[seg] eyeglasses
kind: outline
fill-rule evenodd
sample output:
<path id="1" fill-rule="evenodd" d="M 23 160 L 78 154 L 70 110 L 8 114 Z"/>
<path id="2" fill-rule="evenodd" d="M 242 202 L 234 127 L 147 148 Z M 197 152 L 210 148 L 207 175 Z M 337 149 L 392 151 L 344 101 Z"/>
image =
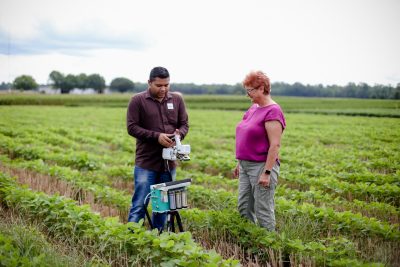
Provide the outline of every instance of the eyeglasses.
<path id="1" fill-rule="evenodd" d="M 259 89 L 257 88 L 252 88 L 250 89 L 246 89 L 247 93 L 249 94 L 253 91 Z"/>

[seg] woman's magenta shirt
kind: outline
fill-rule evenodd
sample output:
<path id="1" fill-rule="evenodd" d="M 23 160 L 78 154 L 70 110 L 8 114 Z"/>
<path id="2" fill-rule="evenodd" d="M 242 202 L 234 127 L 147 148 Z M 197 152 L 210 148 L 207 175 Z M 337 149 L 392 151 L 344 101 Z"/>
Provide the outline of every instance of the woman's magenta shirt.
<path id="1" fill-rule="evenodd" d="M 265 122 L 270 121 L 279 121 L 282 126 L 282 132 L 286 127 L 286 122 L 282 110 L 278 104 L 274 104 L 259 108 L 257 104 L 253 104 L 244 115 L 242 121 L 236 126 L 236 158 L 239 160 L 244 160 L 260 162 L 266 161 L 270 144 L 268 138 L 265 127 Z"/>

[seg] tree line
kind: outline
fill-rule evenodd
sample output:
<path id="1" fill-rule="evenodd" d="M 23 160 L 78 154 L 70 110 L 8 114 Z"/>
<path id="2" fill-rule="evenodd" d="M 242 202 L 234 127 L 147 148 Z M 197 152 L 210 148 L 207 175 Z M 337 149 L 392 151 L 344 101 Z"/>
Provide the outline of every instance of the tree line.
<path id="1" fill-rule="evenodd" d="M 72 89 L 76 88 L 84 90 L 89 88 L 93 89 L 99 93 L 103 93 L 106 86 L 105 79 L 101 75 L 97 74 L 92 74 L 88 75 L 83 73 L 76 75 L 71 74 L 65 75 L 58 71 L 52 71 L 49 75 L 49 80 L 51 84 L 54 89 L 60 89 L 61 93 L 64 94 L 69 93 Z"/>
<path id="2" fill-rule="evenodd" d="M 286 96 L 309 97 L 328 97 L 351 98 L 362 98 L 385 99 L 400 99 L 400 83 L 395 87 L 388 85 L 377 85 L 371 86 L 365 83 L 361 83 L 357 84 L 353 83 L 349 83 L 345 86 L 333 85 L 329 85 L 325 86 L 321 84 L 317 85 L 304 85 L 298 82 L 291 84 L 280 82 L 271 83 L 271 91 L 273 95 Z M 244 95 L 246 92 L 240 83 L 234 85 L 220 84 L 202 85 L 179 83 L 171 84 L 171 91 L 178 91 L 187 94 L 239 94 Z M 144 90 L 147 88 L 147 84 L 135 84 L 134 92 L 139 92 Z"/>
<path id="3" fill-rule="evenodd" d="M 400 99 L 400 83 L 395 87 L 388 85 L 382 85 L 378 84 L 371 86 L 365 83 L 349 83 L 345 86 L 333 85 L 305 85 L 298 82 L 291 84 L 280 82 L 276 82 L 271 85 L 273 95 L 288 96 L 315 97 L 333 97 L 356 98 L 396 99 Z M 109 86 L 106 85 L 105 80 L 100 74 L 92 74 L 88 75 L 83 73 L 77 75 L 71 74 L 66 75 L 58 71 L 52 71 L 49 75 L 49 83 L 53 89 L 58 89 L 63 94 L 69 93 L 72 89 L 77 88 L 84 90 L 90 88 L 99 93 L 103 93 L 106 88 L 113 92 L 140 92 L 147 89 L 147 83 L 135 83 L 130 79 L 123 77 L 119 77 L 112 80 Z M 191 83 L 171 83 L 171 91 L 178 91 L 185 94 L 245 94 L 245 91 L 240 83 L 234 85 L 222 84 L 205 84 L 199 85 Z M 22 75 L 14 79 L 13 84 L 1 82 L 0 86 L 0 90 L 10 89 L 11 88 L 19 90 L 37 90 L 39 86 L 31 75 Z"/>

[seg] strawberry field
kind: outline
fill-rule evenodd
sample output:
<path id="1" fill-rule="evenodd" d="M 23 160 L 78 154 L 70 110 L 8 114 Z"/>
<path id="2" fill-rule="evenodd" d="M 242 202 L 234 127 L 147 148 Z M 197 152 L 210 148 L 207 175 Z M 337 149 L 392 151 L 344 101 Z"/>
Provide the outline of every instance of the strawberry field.
<path id="1" fill-rule="evenodd" d="M 183 143 L 191 145 L 191 160 L 180 164 L 177 171 L 177 179 L 192 178 L 192 184 L 189 188 L 189 208 L 180 212 L 186 233 L 161 233 L 147 230 L 146 225 L 126 223 L 133 189 L 132 169 L 134 165 L 135 140 L 127 134 L 125 123 L 127 101 L 118 100 L 115 105 L 102 105 L 103 101 L 64 106 L 58 102 L 51 105 L 41 103 L 3 102 L 0 111 L 0 266 L 23 266 L 26 261 L 35 266 L 78 266 L 288 266 L 400 266 L 400 233 L 399 222 L 400 208 L 400 125 L 398 101 L 378 102 L 375 107 L 354 105 L 348 100 L 336 100 L 339 108 L 329 107 L 313 108 L 311 100 L 304 109 L 295 106 L 295 99 L 282 99 L 287 122 L 280 153 L 281 172 L 275 197 L 276 205 L 277 232 L 271 233 L 241 218 L 236 210 L 238 181 L 232 177 L 232 170 L 236 164 L 234 155 L 235 127 L 242 117 L 244 104 L 204 99 L 190 96 L 187 101 L 190 129 Z M 20 237 L 27 232 L 34 233 L 30 239 Z M 49 265 L 48 254 L 57 259 Z M 322 104 L 315 99 L 315 107 Z M 26 247 L 41 247 L 35 250 Z"/>

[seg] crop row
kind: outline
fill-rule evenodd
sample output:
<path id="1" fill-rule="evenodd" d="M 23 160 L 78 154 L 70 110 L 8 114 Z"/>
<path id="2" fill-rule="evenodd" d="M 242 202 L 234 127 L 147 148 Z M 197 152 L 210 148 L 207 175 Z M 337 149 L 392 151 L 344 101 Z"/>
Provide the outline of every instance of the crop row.
<path id="1" fill-rule="evenodd" d="M 306 177 L 300 173 L 296 176 L 286 176 L 283 180 L 287 182 L 295 183 L 295 187 L 310 186 L 327 191 L 334 195 L 344 196 L 363 200 L 376 201 L 399 204 L 400 202 L 400 187 L 394 184 L 387 183 L 382 185 L 371 184 L 362 182 L 352 183 L 341 181 L 331 177 Z M 26 146 L 17 142 L 9 137 L 4 136 L 0 136 L 2 142 L 0 146 L 0 150 L 14 158 L 19 157 L 30 160 L 40 158 L 50 162 L 55 162 L 60 165 L 73 167 L 79 170 L 95 170 L 101 168 L 108 170 L 102 163 L 102 159 L 96 159 L 97 155 L 89 154 L 85 152 L 80 153 L 72 150 L 66 151 L 62 151 L 65 153 L 52 153 L 47 151 L 39 146 Z M 128 167 L 124 168 L 122 173 L 115 167 L 108 167 L 109 172 L 117 171 L 117 175 L 122 175 L 127 179 L 131 179 Z M 200 160 L 197 164 L 201 165 L 203 161 Z M 219 159 L 223 162 L 227 162 L 225 159 Z M 208 157 L 212 160 L 217 157 Z M 208 159 L 206 163 L 210 163 Z"/>
<path id="2" fill-rule="evenodd" d="M 400 212 L 396 207 L 386 203 L 378 202 L 368 202 L 357 200 L 349 201 L 333 196 L 322 191 L 311 188 L 307 191 L 300 191 L 296 189 L 291 189 L 284 184 L 276 187 L 276 197 L 283 197 L 288 200 L 296 201 L 299 203 L 305 202 L 320 206 L 331 207 L 335 209 L 343 210 L 356 211 L 361 213 L 368 217 L 375 217 L 382 221 L 399 222 Z M 192 178 L 192 182 L 195 184 L 201 185 L 207 188 L 217 190 L 224 189 L 234 194 L 238 189 L 238 179 L 228 179 L 221 176 L 213 176 L 204 174 L 200 172 L 181 170 L 178 174 L 178 179 Z"/>
<path id="3" fill-rule="evenodd" d="M 396 224 L 391 225 L 386 222 L 398 222 L 399 169 L 398 152 L 395 145 L 400 137 L 393 119 L 340 118 L 321 116 L 291 115 L 287 116 L 288 128 L 284 135 L 281 153 L 282 164 L 280 182 L 276 192 L 278 229 L 290 242 L 301 236 L 301 243 L 307 244 L 311 242 L 326 244 L 323 240 L 328 239 L 331 234 L 345 234 L 358 251 L 365 244 L 375 243 L 377 249 L 396 241 L 388 241 L 383 244 L 381 240 L 394 240 L 398 231 Z M 46 174 L 52 169 L 55 177 L 61 176 L 78 177 L 80 185 L 59 177 L 72 185 L 81 196 L 85 190 L 96 196 L 97 203 L 103 203 L 102 195 L 106 196 L 108 192 L 95 193 L 102 188 L 119 188 L 115 192 L 126 198 L 106 203 L 112 206 L 119 201 L 125 202 L 119 209 L 127 209 L 130 201 L 126 188 L 132 188 L 132 173 L 134 140 L 126 134 L 123 117 L 125 110 L 80 108 L 68 109 L 43 107 L 48 112 L 32 107 L 14 107 L 12 112 L 7 109 L 0 120 L 0 150 L 11 158 L 13 168 L 26 168 Z M 242 112 L 190 111 L 191 129 L 184 142 L 192 145 L 191 161 L 182 163 L 177 176 L 185 178 L 186 174 L 194 178 L 190 191 L 190 205 L 206 209 L 198 212 L 208 213 L 210 209 L 223 212 L 227 210 L 234 212 L 236 203 L 237 180 L 228 179 L 235 164 L 234 155 L 234 126 L 240 119 Z M 362 256 L 357 252 L 358 257 L 371 261 L 375 252 L 377 261 L 388 262 L 386 255 L 394 254 L 391 248 L 378 254 L 374 248 L 367 257 L 368 251 L 363 251 Z M 299 262 L 302 255 L 313 258 L 310 254 L 299 252 L 295 257 Z M 218 228 L 206 230 L 218 234 Z M 385 234 L 385 230 L 394 233 L 394 237 Z M 384 225 L 394 227 L 393 232 Z M 268 253 L 281 253 L 279 249 Z M 225 190 L 209 190 L 204 187 Z M 376 216 L 380 221 L 369 218 Z M 86 186 L 81 181 L 89 182 Z M 361 211 L 364 216 L 356 213 Z"/>
<path id="4" fill-rule="evenodd" d="M 171 265 L 184 266 L 189 266 L 193 264 L 207 266 L 235 266 L 239 262 L 232 260 L 223 260 L 220 255 L 204 250 L 194 242 L 189 232 L 177 234 L 171 233 L 164 233 L 159 236 L 157 231 L 147 231 L 142 225 L 134 223 L 122 224 L 112 218 L 104 219 L 98 215 L 91 212 L 88 206 L 77 206 L 74 201 L 58 196 L 49 196 L 42 193 L 36 193 L 28 189 L 20 187 L 10 178 L 0 172 L 0 198 L 1 204 L 9 208 L 16 209 L 28 219 L 40 221 L 46 226 L 49 233 L 60 238 L 71 238 L 78 244 L 82 244 L 82 249 L 90 249 L 89 253 L 96 253 L 104 259 L 110 259 L 117 261 L 121 255 L 128 255 L 127 260 L 129 265 L 134 264 L 158 265 L 162 263 Z"/>
<path id="5" fill-rule="evenodd" d="M 84 192 L 93 194 L 95 203 L 99 203 L 110 206 L 117 209 L 122 217 L 127 217 L 127 206 L 130 202 L 130 197 L 125 193 L 106 185 L 102 182 L 91 180 L 79 172 L 66 167 L 58 166 L 49 166 L 40 160 L 17 162 L 9 161 L 7 158 L 1 157 L 3 166 L 20 169 L 25 169 L 45 175 L 49 175 L 51 177 L 68 183 L 76 193 L 74 199 L 81 202 L 85 201 L 86 194 Z"/>
<path id="6" fill-rule="evenodd" d="M 300 174 L 296 176 L 282 176 L 281 179 L 287 184 L 292 187 L 297 188 L 307 189 L 311 187 L 323 190 L 337 196 L 341 196 L 350 200 L 355 199 L 370 201 L 376 201 L 390 203 L 396 206 L 400 206 L 400 187 L 396 185 L 390 184 L 379 185 L 364 183 L 358 183 L 352 184 L 347 182 L 339 181 L 332 177 L 309 177 Z"/>
<path id="7" fill-rule="evenodd" d="M 356 251 L 353 243 L 344 237 L 334 237 L 307 242 L 297 239 L 288 239 L 284 233 L 279 234 L 267 231 L 261 227 L 256 227 L 251 223 L 246 221 L 236 212 L 229 210 L 209 210 L 189 209 L 181 212 L 188 229 L 194 236 L 206 234 L 213 242 L 221 240 L 238 244 L 254 255 L 257 255 L 261 261 L 270 260 L 275 257 L 285 259 L 289 259 L 292 264 L 296 262 L 302 263 L 311 261 L 318 266 L 383 266 L 378 263 L 364 263 L 356 259 Z"/>
<path id="8" fill-rule="evenodd" d="M 386 146 L 378 146 L 388 140 L 396 140 L 397 136 L 379 131 L 375 134 L 368 134 L 368 137 L 377 139 L 376 146 L 366 143 L 364 135 L 357 135 L 355 130 L 351 134 L 355 137 L 357 149 L 363 144 L 363 149 L 358 153 L 361 161 L 355 161 L 350 157 L 358 150 L 350 148 L 352 153 L 348 153 L 348 148 L 340 150 L 340 146 L 349 146 L 354 138 L 338 139 L 334 137 L 346 133 L 334 134 L 335 128 L 329 129 L 330 125 L 321 125 L 328 130 L 323 132 L 309 129 L 301 126 L 304 122 L 299 120 L 294 129 L 285 133 L 284 140 L 287 144 L 283 146 L 282 157 L 283 164 L 282 176 L 292 179 L 298 174 L 303 174 L 307 177 L 327 177 L 352 184 L 358 182 L 381 186 L 389 184 L 398 185 L 399 175 L 384 174 L 377 172 L 372 173 L 369 168 L 386 172 L 397 168 L 396 156 L 388 151 Z M 121 147 L 125 147 L 132 151 L 134 147 L 132 138 L 127 136 L 123 124 L 119 131 L 101 124 L 90 127 L 83 131 L 76 127 L 77 120 L 67 124 L 75 127 L 55 127 L 50 123 L 40 130 L 36 129 L 38 133 L 34 135 L 34 139 L 41 139 L 46 142 L 46 132 L 57 133 L 61 138 L 62 145 L 62 137 L 71 137 L 76 145 L 85 145 L 81 148 L 86 149 L 81 153 L 75 149 L 75 160 L 67 160 L 65 164 L 76 165 L 77 168 L 103 168 L 103 164 L 124 166 L 133 159 L 133 155 L 125 155 Z M 191 169 L 195 168 L 213 174 L 221 173 L 225 175 L 229 174 L 234 166 L 233 154 L 234 132 L 232 119 L 238 120 L 240 112 L 230 116 L 220 112 L 213 122 L 220 124 L 220 119 L 230 123 L 224 126 L 213 127 L 196 123 L 204 120 L 204 116 L 214 115 L 213 112 L 208 111 L 200 113 L 194 111 L 191 115 L 192 121 L 191 125 L 194 129 L 185 141 L 191 142 L 193 149 L 192 161 L 186 166 Z M 98 160 L 93 160 L 98 155 L 105 154 L 98 148 L 111 146 L 117 149 L 118 155 L 106 156 Z M 298 135 L 303 132 L 309 133 L 293 150 L 291 145 L 292 139 L 296 140 Z M 353 196 L 351 191 L 343 191 L 342 185 L 341 188 L 329 190 L 335 194 L 350 195 L 354 198 L 365 199 Z M 384 190 L 372 189 L 372 198 Z M 18 136 L 25 131 L 19 131 L 14 129 L 12 134 Z M 389 160 L 385 163 L 378 159 L 383 155 Z M 35 128 L 27 128 L 29 133 L 35 133 Z M 66 153 L 65 149 L 58 149 L 59 153 Z M 53 142 L 49 142 L 57 145 L 58 136 Z M 203 132 L 202 128 L 208 128 L 207 132 Z M 312 146 L 307 148 L 309 141 Z M 315 120 L 307 123 L 317 123 Z M 28 139 L 31 145 L 35 144 Z M 323 185 L 319 189 L 324 190 Z M 325 145 L 328 149 L 324 150 Z"/>
<path id="9" fill-rule="evenodd" d="M 70 167 L 77 170 L 85 172 L 89 176 L 93 176 L 95 170 L 98 170 L 95 175 L 94 179 L 108 180 L 109 184 L 111 184 L 114 177 L 118 177 L 118 179 L 132 181 L 131 168 L 126 165 L 127 164 L 117 165 L 111 163 L 122 160 L 120 159 L 106 154 L 101 156 L 84 151 L 75 151 L 71 149 L 62 150 L 57 147 L 41 146 L 36 139 L 28 144 L 18 142 L 12 138 L 4 136 L 0 134 L 0 153 L 6 154 L 12 159 L 36 160 L 39 159 L 51 164 L 56 164 L 61 166 Z M 103 163 L 107 161 L 107 165 Z"/>
<path id="10" fill-rule="evenodd" d="M 229 211 L 204 211 L 196 209 L 181 212 L 189 230 L 194 234 L 218 223 L 223 223 L 224 228 L 213 227 L 212 235 L 216 236 L 229 235 L 229 241 L 238 243 L 248 251 L 259 256 L 261 260 L 266 260 L 267 253 L 260 253 L 272 249 L 279 254 L 287 254 L 298 261 L 305 257 L 329 265 L 335 265 L 345 262 L 350 262 L 356 266 L 363 265 L 354 258 L 355 251 L 350 241 L 344 238 L 333 238 L 305 243 L 298 239 L 292 240 L 283 235 L 269 232 L 261 228 L 255 228 L 236 213 Z M 28 190 L 16 187 L 14 182 L 4 175 L 0 175 L 2 188 L 3 200 L 8 205 L 12 204 L 25 214 L 29 208 L 29 216 L 35 215 L 35 220 L 39 216 L 46 224 L 50 232 L 62 233 L 62 235 L 71 235 L 88 245 L 92 246 L 96 243 L 105 240 L 97 240 L 97 235 L 102 235 L 101 229 L 90 231 L 91 227 L 102 227 L 97 225 L 87 225 L 91 219 L 100 220 L 96 215 L 91 216 L 83 214 L 82 210 L 71 201 L 58 197 L 49 197 L 43 194 L 35 194 Z M 129 223 L 136 233 L 144 229 L 138 225 Z M 110 228 L 107 232 L 120 234 L 120 230 Z M 65 205 L 73 207 L 75 212 L 65 211 Z M 238 239 L 242 231 L 246 232 L 246 238 Z M 111 243 L 115 245 L 115 240 L 107 240 L 107 244 Z M 112 228 L 117 222 L 110 219 L 114 225 L 106 225 Z M 103 254 L 105 252 L 95 248 L 97 253 Z M 139 241 L 141 245 L 149 241 L 143 240 Z M 53 209 L 53 203 L 56 209 L 60 208 L 59 212 Z M 151 263 L 156 263 L 155 259 L 151 259 Z M 196 192 L 205 189 L 197 188 Z M 86 205 L 84 211 L 89 212 Z M 138 238 L 143 238 L 142 233 Z M 62 221 L 64 217 L 68 221 Z M 125 237 L 122 241 L 127 242 Z M 120 251 L 117 253 L 128 253 Z M 254 239 L 257 235 L 260 238 Z M 106 253 L 114 253 L 109 251 Z"/>
<path id="11" fill-rule="evenodd" d="M 85 178 L 78 172 L 72 172 L 67 168 L 63 168 L 58 166 L 48 167 L 39 160 L 36 165 L 29 167 L 39 169 L 43 172 L 51 175 L 59 177 L 72 183 L 80 189 L 91 191 L 97 199 L 101 200 L 105 204 L 111 204 L 116 206 L 121 210 L 120 206 L 123 202 L 122 207 L 126 207 L 125 203 L 129 203 L 129 197 L 125 196 L 114 189 L 108 187 L 103 185 L 99 186 L 90 182 L 87 182 Z M 372 232 L 380 233 L 383 236 L 388 236 L 392 229 L 389 227 L 377 225 L 375 226 L 369 226 L 368 220 L 372 222 L 370 223 L 374 225 L 378 222 L 373 222 L 372 219 L 361 217 L 350 212 L 344 212 L 341 214 L 347 214 L 346 216 L 340 215 L 331 208 L 318 208 L 311 204 L 304 203 L 301 208 L 297 208 L 302 212 L 306 212 L 311 216 L 315 216 L 315 212 L 319 213 L 318 217 L 329 218 L 337 218 L 339 225 L 345 224 L 345 226 L 340 226 L 340 230 L 348 229 L 352 229 L 352 227 L 346 226 L 346 224 L 352 224 L 356 229 L 363 228 L 370 228 L 370 231 L 363 231 L 360 233 L 368 234 Z M 315 179 L 317 183 L 323 183 L 324 179 Z M 294 200 L 290 205 L 290 207 L 298 205 Z M 288 209 L 289 209 L 287 203 L 280 203 Z M 217 203 L 230 203 L 225 201 L 218 201 Z M 235 203 L 231 203 L 230 206 L 236 206 Z M 339 221 L 341 220 L 347 221 L 346 223 Z M 348 221 L 350 217 L 353 221 Z M 279 209 L 279 202 L 278 203 L 278 211 Z M 280 200 L 284 202 L 284 199 Z M 324 214 L 330 214 L 329 216 Z"/>
<path id="12" fill-rule="evenodd" d="M 306 203 L 300 204 L 296 201 L 291 201 L 284 198 L 278 198 L 277 203 L 277 212 L 286 212 L 290 211 L 294 216 L 301 214 L 306 214 L 312 218 L 320 220 L 322 224 L 329 225 L 334 221 L 338 231 L 352 230 L 365 235 L 374 234 L 391 239 L 396 237 L 395 230 L 396 226 L 390 226 L 375 219 L 366 217 L 350 212 L 335 212 L 333 208 L 319 207 Z M 130 203 L 130 197 L 126 194 L 107 186 L 101 185 L 86 181 L 85 177 L 78 172 L 58 166 L 49 166 L 40 161 L 25 162 L 24 166 L 66 181 L 72 184 L 78 188 L 93 193 L 97 201 L 107 205 L 110 204 L 121 210 L 127 209 L 127 204 Z M 193 196 L 194 203 L 210 204 L 210 206 L 204 206 L 201 208 L 214 209 L 222 209 L 230 207 L 236 207 L 236 195 L 222 189 L 216 191 L 205 188 L 201 186 L 194 186 L 190 189 Z M 197 196 L 201 197 L 202 201 L 195 201 Z M 400 234 L 396 235 L 400 238 Z"/>
<path id="13" fill-rule="evenodd" d="M 192 185 L 190 188 L 190 203 L 196 207 L 212 209 L 216 211 L 220 210 L 222 215 L 229 221 L 236 221 L 238 215 L 231 211 L 227 213 L 221 210 L 232 210 L 233 207 L 236 207 L 236 201 L 235 196 L 228 192 L 221 190 L 216 191 L 207 189 L 201 186 Z M 300 244 L 304 243 L 300 239 L 291 240 L 282 235 L 286 242 L 281 242 L 279 249 L 286 251 L 287 249 L 283 244 Z M 284 207 L 290 209 L 290 215 L 295 217 L 302 216 L 311 216 L 301 211 L 297 210 L 297 214 L 293 214 L 293 211 L 297 209 L 295 203 L 288 203 L 291 205 Z M 285 199 L 279 199 L 277 202 L 277 210 L 278 216 L 282 216 L 287 210 L 282 209 L 282 202 Z M 124 204 L 118 207 L 122 210 L 128 209 L 128 195 L 126 200 L 118 203 Z M 194 221 L 187 213 L 184 213 L 185 220 L 189 222 L 188 225 L 193 225 Z M 314 257 L 313 253 L 317 253 L 317 252 L 308 248 L 306 249 L 307 246 L 299 245 L 300 248 L 303 248 L 310 253 Z M 300 250 L 293 255 L 303 255 L 304 251 Z M 210 213 L 207 211 L 199 211 L 198 209 L 197 214 Z M 246 247 L 247 244 L 239 242 L 240 246 Z M 253 249 L 247 248 L 254 251 L 254 246 L 261 245 L 256 243 L 253 244 Z M 283 238 L 279 234 L 276 240 L 280 240 Z M 111 201 L 116 198 L 110 197 L 107 202 Z M 317 247 L 317 243 L 312 243 L 313 247 Z M 326 250 L 325 246 L 324 244 L 322 251 Z M 332 248 L 333 251 L 337 251 L 337 248 Z M 36 165 L 36 171 L 38 166 L 44 166 L 42 165 Z M 60 175 L 60 172 L 52 174 Z M 48 169 L 43 169 L 43 171 L 48 171 Z M 321 216 L 321 211 L 319 211 L 319 215 Z M 347 225 L 343 221 L 342 224 Z M 218 227 L 215 231 L 219 231 Z M 323 244 L 327 243 L 323 240 Z M 94 192 L 95 196 L 98 193 Z M 322 258 L 327 256 L 325 254 Z M 229 234 L 231 237 L 232 233 Z M 312 210 L 312 206 L 310 210 Z"/>
<path id="14" fill-rule="evenodd" d="M 382 222 L 374 218 L 367 217 L 347 211 L 341 212 L 336 211 L 332 208 L 326 207 L 317 207 L 310 203 L 304 203 L 300 204 L 296 201 L 292 201 L 282 197 L 278 197 L 275 199 L 277 216 L 285 213 L 293 217 L 300 216 L 306 216 L 319 222 L 320 226 L 324 225 L 327 230 L 335 230 L 345 234 L 366 236 L 377 236 L 389 240 L 399 240 L 400 236 L 399 225 Z M 237 197 L 222 189 L 216 191 L 205 188 L 201 186 L 192 186 L 189 191 L 194 204 L 197 208 L 216 210 L 231 209 L 237 207 Z"/>

